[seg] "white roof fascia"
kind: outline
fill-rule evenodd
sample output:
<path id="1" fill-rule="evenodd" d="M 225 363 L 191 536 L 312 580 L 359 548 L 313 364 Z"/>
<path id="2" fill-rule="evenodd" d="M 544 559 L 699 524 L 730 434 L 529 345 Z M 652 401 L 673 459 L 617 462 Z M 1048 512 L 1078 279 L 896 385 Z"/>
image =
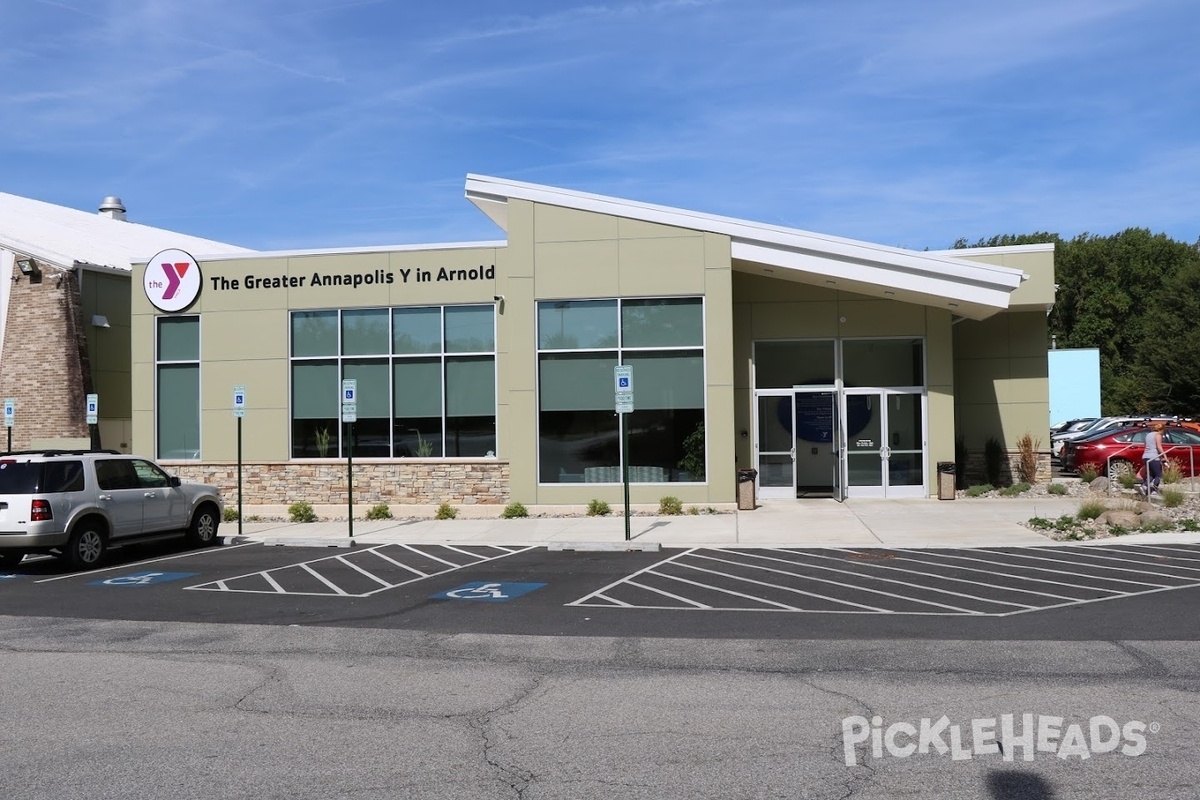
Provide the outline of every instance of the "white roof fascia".
<path id="1" fill-rule="evenodd" d="M 828 277 L 869 282 L 874 285 L 916 292 L 929 297 L 982 305 L 999 311 L 1008 307 L 1008 296 L 1029 276 L 1020 270 L 956 258 L 940 253 L 914 251 L 726 217 L 472 174 L 467 176 L 466 196 L 505 230 L 507 225 L 506 200 L 513 198 L 673 226 L 728 235 L 732 241 L 732 257 Z"/>
<path id="2" fill-rule="evenodd" d="M 941 255 L 953 257 L 959 255 L 1017 254 L 1053 251 L 1057 248 L 1054 243 L 1036 243 L 1032 244 L 1009 245 L 952 249 L 929 251 Z"/>
<path id="3" fill-rule="evenodd" d="M 494 249 L 507 247 L 507 240 L 490 240 L 489 241 L 383 246 L 366 246 L 346 248 L 330 248 L 272 251 L 259 251 L 240 253 L 227 253 L 197 257 L 197 261 L 210 262 L 237 260 L 251 260 L 313 256 L 370 254 L 375 253 L 412 252 L 432 250 Z M 137 265 L 145 264 L 148 259 L 142 259 L 132 262 Z"/>

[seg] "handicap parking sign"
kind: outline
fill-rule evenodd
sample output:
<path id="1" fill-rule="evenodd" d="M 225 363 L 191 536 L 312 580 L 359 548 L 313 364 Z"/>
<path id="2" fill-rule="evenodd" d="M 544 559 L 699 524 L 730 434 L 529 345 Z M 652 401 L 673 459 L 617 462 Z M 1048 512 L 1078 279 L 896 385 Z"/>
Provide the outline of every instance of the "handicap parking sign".
<path id="1" fill-rule="evenodd" d="M 191 577 L 200 573 L 188 572 L 142 572 L 126 575 L 118 576 L 89 583 L 88 585 L 125 587 L 144 586 Z"/>
<path id="2" fill-rule="evenodd" d="M 430 596 L 430 599 L 469 600 L 487 602 L 505 602 L 543 587 L 546 583 L 500 582 L 477 581 L 462 585 L 451 590 Z"/>

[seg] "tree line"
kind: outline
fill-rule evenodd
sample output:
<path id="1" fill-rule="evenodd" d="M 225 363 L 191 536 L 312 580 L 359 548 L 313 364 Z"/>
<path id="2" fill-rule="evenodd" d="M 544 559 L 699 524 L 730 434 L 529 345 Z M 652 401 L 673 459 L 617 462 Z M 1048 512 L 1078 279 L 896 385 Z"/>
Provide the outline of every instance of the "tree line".
<path id="1" fill-rule="evenodd" d="M 1200 416 L 1200 240 L 1190 245 L 1141 228 L 1131 228 L 1111 236 L 1101 236 L 1084 233 L 1068 240 L 1055 233 L 1040 232 L 1020 235 L 1002 235 L 969 243 L 964 238 L 954 242 L 955 249 L 1054 242 L 1056 301 L 1049 317 L 1049 333 L 1059 348 L 1098 348 L 1100 356 L 1101 414 L 1137 413 Z"/>

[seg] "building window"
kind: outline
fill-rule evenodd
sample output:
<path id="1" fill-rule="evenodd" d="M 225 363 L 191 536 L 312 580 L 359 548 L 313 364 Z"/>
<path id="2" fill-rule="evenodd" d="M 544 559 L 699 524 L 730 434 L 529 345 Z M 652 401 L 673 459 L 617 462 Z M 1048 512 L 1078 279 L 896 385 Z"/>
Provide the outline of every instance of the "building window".
<path id="1" fill-rule="evenodd" d="M 198 316 L 171 317 L 161 316 L 157 318 L 156 367 L 156 381 L 157 387 L 156 410 L 157 457 L 161 459 L 200 459 L 200 320 Z"/>
<path id="2" fill-rule="evenodd" d="M 349 452 L 358 457 L 474 457 L 496 455 L 495 318 L 494 305 L 478 305 L 313 311 L 292 313 L 292 455 L 296 458 L 345 457 Z M 357 381 L 357 420 L 350 428 L 340 422 L 340 384 L 349 377 Z"/>
<path id="3" fill-rule="evenodd" d="M 703 306 L 702 298 L 632 299 L 545 301 L 538 304 L 539 478 L 542 483 L 620 482 L 621 448 L 619 421 L 614 409 L 614 366 L 631 365 L 634 379 L 634 411 L 628 415 L 630 481 L 642 483 L 699 482 L 705 481 L 705 386 Z"/>

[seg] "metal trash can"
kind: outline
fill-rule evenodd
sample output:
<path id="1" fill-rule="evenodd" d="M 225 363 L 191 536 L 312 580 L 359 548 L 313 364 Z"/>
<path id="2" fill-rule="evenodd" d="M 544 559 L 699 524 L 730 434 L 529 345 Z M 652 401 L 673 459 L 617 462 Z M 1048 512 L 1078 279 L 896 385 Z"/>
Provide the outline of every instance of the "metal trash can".
<path id="1" fill-rule="evenodd" d="M 757 469 L 738 469 L 737 474 L 737 510 L 754 510 L 756 506 L 756 487 Z"/>
<path id="2" fill-rule="evenodd" d="M 953 500 L 956 496 L 955 492 L 956 488 L 956 466 L 955 462 L 937 462 L 938 494 L 938 500 Z"/>

